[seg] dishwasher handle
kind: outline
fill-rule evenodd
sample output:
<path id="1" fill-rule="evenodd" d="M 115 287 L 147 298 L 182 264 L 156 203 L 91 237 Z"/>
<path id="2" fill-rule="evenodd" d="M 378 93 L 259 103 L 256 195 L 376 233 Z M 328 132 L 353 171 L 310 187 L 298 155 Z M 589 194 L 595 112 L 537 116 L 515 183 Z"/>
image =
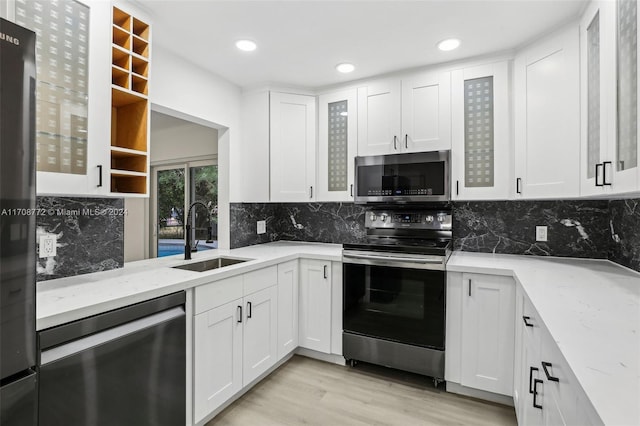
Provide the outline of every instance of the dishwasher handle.
<path id="1" fill-rule="evenodd" d="M 41 353 L 40 365 L 46 365 L 66 357 L 109 342 L 120 338 L 185 316 L 184 306 L 176 307 L 145 317 L 130 322 L 87 336 L 83 337 L 43 351 Z"/>

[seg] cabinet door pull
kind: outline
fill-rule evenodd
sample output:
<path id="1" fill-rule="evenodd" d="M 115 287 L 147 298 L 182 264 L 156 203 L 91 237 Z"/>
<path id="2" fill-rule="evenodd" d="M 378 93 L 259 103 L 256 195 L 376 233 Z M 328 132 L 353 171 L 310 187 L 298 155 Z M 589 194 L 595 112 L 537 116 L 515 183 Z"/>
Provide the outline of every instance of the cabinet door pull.
<path id="1" fill-rule="evenodd" d="M 543 383 L 543 381 L 539 379 L 535 379 L 534 381 L 533 388 L 533 407 L 536 408 L 541 409 L 543 408 L 542 405 L 537 404 L 536 402 L 538 393 L 537 389 L 537 385 Z"/>
<path id="2" fill-rule="evenodd" d="M 310 186 L 310 199 L 314 198 L 313 197 L 313 186 Z"/>
<path id="3" fill-rule="evenodd" d="M 471 296 L 471 290 L 472 280 L 470 279 L 468 279 L 468 296 Z"/>
<path id="4" fill-rule="evenodd" d="M 350 196 L 353 197 L 353 184 L 351 184 L 350 187 Z"/>
<path id="5" fill-rule="evenodd" d="M 456 183 L 456 195 L 459 195 L 459 180 L 457 180 Z"/>
<path id="6" fill-rule="evenodd" d="M 397 136 L 394 135 L 394 150 L 397 150 Z"/>
<path id="7" fill-rule="evenodd" d="M 534 393 L 533 384 L 533 371 L 539 371 L 539 369 L 535 367 L 530 367 L 529 380 L 529 393 L 533 394 Z"/>
<path id="8" fill-rule="evenodd" d="M 103 168 L 102 164 L 97 166 L 99 174 L 99 178 L 98 182 L 97 187 L 102 187 L 103 185 Z"/>
<path id="9" fill-rule="evenodd" d="M 247 318 L 252 318 L 252 304 L 251 302 L 247 302 Z"/>
<path id="10" fill-rule="evenodd" d="M 405 134 L 405 148 L 409 149 L 408 148 L 408 134 Z"/>
<path id="11" fill-rule="evenodd" d="M 243 317 L 242 311 L 242 307 L 243 306 L 239 305 L 237 307 L 237 312 L 239 313 L 237 321 L 237 323 L 242 323 L 242 315 Z"/>
<path id="12" fill-rule="evenodd" d="M 328 266 L 326 265 L 324 265 L 323 268 L 323 273 L 324 279 L 327 279 L 328 278 L 327 271 Z"/>
<path id="13" fill-rule="evenodd" d="M 522 317 L 524 322 L 525 326 L 529 327 L 533 327 L 535 326 L 527 321 L 531 318 L 528 316 L 524 316 Z"/>
<path id="14" fill-rule="evenodd" d="M 599 170 L 602 166 L 603 169 L 604 167 L 603 163 L 597 163 L 599 164 L 595 164 L 595 186 L 597 187 L 601 187 L 605 185 L 603 183 L 599 183 L 599 178 L 598 180 L 599 174 Z"/>
<path id="15" fill-rule="evenodd" d="M 607 182 L 607 165 L 611 165 L 613 163 L 609 161 L 606 161 L 602 163 L 603 165 L 603 169 L 602 184 L 605 186 L 611 186 L 612 184 L 611 182 Z"/>
<path id="16" fill-rule="evenodd" d="M 517 178 L 516 181 L 516 192 L 517 194 L 521 194 L 521 178 Z"/>
<path id="17" fill-rule="evenodd" d="M 547 380 L 554 382 L 559 382 L 559 378 L 557 377 L 552 376 L 547 369 L 547 367 L 552 367 L 552 363 L 546 362 L 541 362 L 543 369 L 544 372 L 547 378 Z"/>

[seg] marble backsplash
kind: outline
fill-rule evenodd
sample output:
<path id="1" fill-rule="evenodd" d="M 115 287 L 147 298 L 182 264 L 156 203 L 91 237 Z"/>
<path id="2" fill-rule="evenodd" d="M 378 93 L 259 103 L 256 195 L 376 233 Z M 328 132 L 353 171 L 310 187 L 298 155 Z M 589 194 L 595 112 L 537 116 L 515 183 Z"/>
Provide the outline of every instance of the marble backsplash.
<path id="1" fill-rule="evenodd" d="M 607 200 L 591 201 L 519 201 L 458 202 L 454 203 L 453 227 L 454 249 L 463 251 L 569 257 L 596 258 L 607 258 L 611 239 L 609 229 L 609 209 Z M 548 226 L 548 242 L 536 242 L 536 225 Z"/>
<path id="2" fill-rule="evenodd" d="M 364 215 L 365 209 L 361 206 L 350 203 L 231 203 L 231 248 L 235 248 L 277 240 L 306 241 L 332 243 L 344 243 L 362 240 L 366 234 L 364 226 Z M 256 224 L 257 220 L 266 220 L 266 234 L 256 235 Z"/>
<path id="3" fill-rule="evenodd" d="M 37 281 L 41 281 L 113 269 L 122 267 L 124 263 L 124 198 L 97 198 L 51 197 L 37 197 L 37 207 L 44 214 L 39 214 L 36 220 L 36 239 L 45 233 L 57 235 L 56 257 L 37 258 Z"/>
<path id="4" fill-rule="evenodd" d="M 613 200 L 609 202 L 610 212 L 610 220 L 609 224 L 610 228 L 611 240 L 610 249 L 608 258 L 615 262 L 640 272 L 640 199 L 627 199 L 625 200 Z"/>
<path id="5" fill-rule="evenodd" d="M 623 265 L 640 271 L 640 200 L 621 200 L 521 201 L 506 201 L 453 202 L 454 249 L 468 251 L 567 257 L 598 258 L 609 259 Z M 343 243 L 362 240 L 366 234 L 364 226 L 364 207 L 350 203 L 231 203 L 231 248 L 279 240 L 309 241 Z M 546 225 L 548 229 L 548 242 L 535 242 L 535 229 L 536 225 Z M 267 233 L 256 235 L 256 224 L 258 220 L 267 220 Z"/>

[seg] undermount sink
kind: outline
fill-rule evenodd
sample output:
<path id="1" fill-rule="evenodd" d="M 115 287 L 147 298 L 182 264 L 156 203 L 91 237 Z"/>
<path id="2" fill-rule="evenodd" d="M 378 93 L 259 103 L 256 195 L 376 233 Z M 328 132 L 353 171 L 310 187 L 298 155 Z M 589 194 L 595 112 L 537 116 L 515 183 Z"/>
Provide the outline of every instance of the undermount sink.
<path id="1" fill-rule="evenodd" d="M 172 268 L 201 272 L 216 269 L 240 263 L 245 262 L 251 259 L 241 259 L 222 257 L 210 259 L 203 261 L 176 266 Z"/>

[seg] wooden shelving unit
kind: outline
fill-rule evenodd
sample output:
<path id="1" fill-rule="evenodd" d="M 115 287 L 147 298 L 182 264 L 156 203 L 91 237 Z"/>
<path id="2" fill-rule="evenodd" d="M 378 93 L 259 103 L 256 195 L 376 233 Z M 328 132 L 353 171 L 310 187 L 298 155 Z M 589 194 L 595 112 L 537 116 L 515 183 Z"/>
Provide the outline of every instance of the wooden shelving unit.
<path id="1" fill-rule="evenodd" d="M 148 88 L 150 41 L 150 25 L 117 7 L 113 7 L 112 32 L 112 73 L 111 153 L 111 169 L 110 176 L 111 192 L 146 195 L 148 190 L 149 168 L 149 113 Z"/>

